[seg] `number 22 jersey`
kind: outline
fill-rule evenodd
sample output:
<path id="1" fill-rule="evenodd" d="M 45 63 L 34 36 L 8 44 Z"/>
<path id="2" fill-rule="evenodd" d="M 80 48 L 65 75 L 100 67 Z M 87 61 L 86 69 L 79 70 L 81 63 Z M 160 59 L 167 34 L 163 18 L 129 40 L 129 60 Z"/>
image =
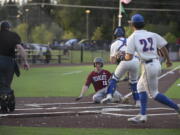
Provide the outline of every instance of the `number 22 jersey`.
<path id="1" fill-rule="evenodd" d="M 158 47 L 159 49 L 161 48 L 167 44 L 167 41 L 162 37 L 158 34 L 144 30 L 135 30 L 132 35 L 128 38 L 127 43 L 127 48 L 126 53 L 132 54 L 136 51 L 142 60 L 148 60 L 158 58 L 157 49 Z"/>

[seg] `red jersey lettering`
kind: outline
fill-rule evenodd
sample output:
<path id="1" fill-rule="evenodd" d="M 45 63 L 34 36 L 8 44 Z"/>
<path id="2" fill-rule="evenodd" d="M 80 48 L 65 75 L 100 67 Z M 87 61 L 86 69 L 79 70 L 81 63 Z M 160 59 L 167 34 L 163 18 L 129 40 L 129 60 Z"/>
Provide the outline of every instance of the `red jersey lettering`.
<path id="1" fill-rule="evenodd" d="M 99 72 L 92 71 L 88 76 L 86 81 L 85 85 L 89 87 L 91 83 L 93 84 L 95 91 L 97 91 L 101 89 L 106 87 L 108 84 L 108 80 L 110 79 L 111 75 L 112 74 L 108 71 L 103 69 L 104 70 L 102 70 Z"/>

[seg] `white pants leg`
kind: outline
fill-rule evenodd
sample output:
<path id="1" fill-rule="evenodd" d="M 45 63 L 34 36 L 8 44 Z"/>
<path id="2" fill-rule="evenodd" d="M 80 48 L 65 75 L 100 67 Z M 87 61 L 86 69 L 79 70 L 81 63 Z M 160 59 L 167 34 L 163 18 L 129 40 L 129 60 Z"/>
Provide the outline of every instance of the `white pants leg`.
<path id="1" fill-rule="evenodd" d="M 107 87 L 104 88 L 95 93 L 92 98 L 93 100 L 93 102 L 97 103 L 101 103 L 99 102 L 104 98 L 105 98 L 107 91 Z"/>
<path id="2" fill-rule="evenodd" d="M 154 97 L 159 93 L 158 90 L 158 77 L 160 73 L 161 69 L 161 66 L 159 60 L 153 59 L 153 62 L 146 64 L 147 63 L 142 63 L 142 71 L 141 76 L 138 82 L 138 85 L 137 86 L 138 92 L 148 91 L 152 97 Z"/>
<path id="3" fill-rule="evenodd" d="M 130 61 L 121 61 L 119 65 L 117 67 L 114 73 L 115 76 L 113 76 L 113 79 L 119 80 L 126 72 L 129 72 L 130 83 L 136 83 L 138 79 L 139 69 L 140 62 L 139 61 L 137 58 L 134 58 Z"/>

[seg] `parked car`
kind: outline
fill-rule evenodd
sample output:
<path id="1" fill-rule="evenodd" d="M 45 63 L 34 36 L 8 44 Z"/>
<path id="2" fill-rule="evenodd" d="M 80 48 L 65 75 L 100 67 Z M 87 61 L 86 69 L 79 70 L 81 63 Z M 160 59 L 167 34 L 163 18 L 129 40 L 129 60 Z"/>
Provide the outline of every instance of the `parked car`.
<path id="1" fill-rule="evenodd" d="M 93 40 L 83 39 L 81 40 L 77 43 L 77 44 L 76 48 L 80 49 L 82 47 L 85 49 L 91 49 L 96 48 L 96 45 L 94 41 Z"/>
<path id="2" fill-rule="evenodd" d="M 65 46 L 69 46 L 70 47 L 76 45 L 78 43 L 78 39 L 71 39 L 67 41 L 66 41 L 64 45 Z"/>

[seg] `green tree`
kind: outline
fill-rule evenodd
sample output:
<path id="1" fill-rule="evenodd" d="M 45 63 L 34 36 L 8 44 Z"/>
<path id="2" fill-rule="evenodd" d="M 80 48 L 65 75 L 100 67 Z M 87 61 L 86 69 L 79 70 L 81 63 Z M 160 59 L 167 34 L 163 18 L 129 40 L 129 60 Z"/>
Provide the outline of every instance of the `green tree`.
<path id="1" fill-rule="evenodd" d="M 165 34 L 164 37 L 169 43 L 175 43 L 177 38 L 176 37 L 175 35 L 169 32 Z"/>
<path id="2" fill-rule="evenodd" d="M 21 38 L 22 42 L 27 42 L 27 33 L 28 25 L 25 23 L 21 23 L 23 24 L 20 24 L 13 29 L 13 30 L 19 34 Z"/>
<path id="3" fill-rule="evenodd" d="M 112 40 L 112 36 L 113 32 L 112 28 L 109 26 L 111 26 L 113 25 L 105 24 L 101 26 L 102 28 L 102 40 Z M 109 27 L 110 27 L 110 28 L 109 29 Z"/>
<path id="4" fill-rule="evenodd" d="M 63 35 L 62 39 L 67 39 L 76 38 L 76 37 L 73 32 L 69 31 L 65 31 L 64 35 Z"/>
<path id="5" fill-rule="evenodd" d="M 128 37 L 133 33 L 133 29 L 131 27 L 127 26 L 124 27 L 126 33 L 126 37 Z"/>
<path id="6" fill-rule="evenodd" d="M 102 27 L 97 27 L 93 34 L 92 39 L 93 40 L 102 40 L 102 34 L 103 36 L 102 31 Z"/>
<path id="7" fill-rule="evenodd" d="M 170 32 L 177 36 L 178 36 L 179 31 L 177 22 L 172 22 L 172 20 L 169 24 L 169 28 Z M 180 35 L 180 34 L 179 33 L 179 35 Z"/>
<path id="8" fill-rule="evenodd" d="M 80 8 L 63 7 L 63 8 L 56 9 L 54 12 L 56 21 L 64 30 L 65 31 L 70 31 L 74 33 L 77 38 L 85 38 L 86 28 L 87 15 L 85 12 L 86 9 Z M 91 13 L 90 11 L 88 22 L 89 20 L 89 31 L 90 39 L 93 34 L 94 31 L 96 30 L 97 26 L 102 26 L 102 29 L 103 33 L 102 38 L 106 40 L 110 39 L 111 41 L 112 37 L 113 21 L 112 15 L 113 16 L 115 12 L 112 10 L 108 10 L 90 9 Z M 105 3 L 101 1 L 83 0 L 78 0 L 74 1 L 70 0 L 61 0 L 60 2 L 61 4 L 80 5 L 94 5 L 105 6 Z M 109 2 L 110 1 L 106 2 L 107 3 L 113 5 L 113 2 Z"/>
<path id="9" fill-rule="evenodd" d="M 56 23 L 54 22 L 50 25 L 49 30 L 49 31 L 53 33 L 54 35 L 54 39 L 57 40 L 61 39 L 63 35 L 63 31 L 61 27 L 58 27 L 60 26 Z"/>
<path id="10" fill-rule="evenodd" d="M 53 33 L 49 32 L 49 31 L 45 25 L 43 24 L 39 26 L 37 26 L 33 29 L 31 34 L 32 36 L 32 41 L 35 43 L 50 44 L 48 43 L 52 42 L 54 36 Z"/>
<path id="11" fill-rule="evenodd" d="M 85 10 L 80 8 L 76 8 L 64 7 L 65 8 L 60 8 L 55 10 L 54 12 L 55 16 L 55 21 L 62 27 L 64 31 L 70 31 L 76 35 L 77 38 L 81 32 L 81 38 L 84 34 L 85 36 Z M 73 0 L 63 0 L 61 1 L 60 2 L 60 3 L 65 4 L 80 4 L 80 1 L 82 0 L 71 1 Z"/>

